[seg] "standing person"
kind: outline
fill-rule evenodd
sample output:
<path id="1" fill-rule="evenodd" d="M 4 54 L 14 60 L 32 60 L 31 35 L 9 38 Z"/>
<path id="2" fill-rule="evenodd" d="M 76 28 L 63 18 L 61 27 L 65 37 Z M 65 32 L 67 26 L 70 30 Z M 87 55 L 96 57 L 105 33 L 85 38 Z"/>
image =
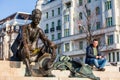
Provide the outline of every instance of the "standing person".
<path id="1" fill-rule="evenodd" d="M 92 43 L 92 44 L 89 45 L 86 49 L 86 63 L 90 65 L 95 65 L 95 66 L 98 70 L 99 71 L 105 71 L 105 67 L 104 69 L 106 63 L 106 59 L 103 57 L 98 48 L 98 40 L 96 39 L 94 39 Z"/>

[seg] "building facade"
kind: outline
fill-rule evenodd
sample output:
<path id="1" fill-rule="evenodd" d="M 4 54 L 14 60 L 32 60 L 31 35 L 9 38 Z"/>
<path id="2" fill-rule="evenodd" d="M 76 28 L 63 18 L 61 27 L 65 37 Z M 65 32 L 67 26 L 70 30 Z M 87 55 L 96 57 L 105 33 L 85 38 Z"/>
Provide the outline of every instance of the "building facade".
<path id="1" fill-rule="evenodd" d="M 52 1 L 48 0 L 50 1 L 45 0 L 41 1 L 43 0 L 39 0 L 37 4 L 38 4 L 37 8 L 39 8 L 42 12 L 42 17 L 40 22 L 40 26 L 43 30 L 45 33 L 47 37 L 48 35 L 48 38 L 56 43 L 57 43 L 58 47 L 57 49 L 57 53 L 61 53 L 61 49 L 62 51 L 61 47 L 62 43 L 61 44 L 62 30 L 62 1 L 60 0 L 50 0 Z"/>
<path id="2" fill-rule="evenodd" d="M 28 13 L 22 12 L 17 12 L 9 16 L 4 19 L 0 20 L 0 59 L 5 60 L 9 60 L 10 57 L 14 55 L 13 54 L 11 50 L 11 47 L 18 34 L 19 30 L 22 26 L 23 25 L 27 24 L 31 22 L 30 16 L 32 16 Z"/>
<path id="3" fill-rule="evenodd" d="M 105 54 L 109 62 L 119 62 L 120 60 L 120 17 L 120 6 L 119 0 L 47 0 L 38 0 L 37 4 L 40 6 L 36 6 L 42 11 L 42 18 L 40 26 L 44 31 L 48 37 L 50 39 L 54 41 L 58 46 L 57 53 L 59 54 L 68 55 L 72 57 L 78 58 L 84 61 L 85 59 L 86 48 L 88 44 L 86 39 L 87 37 L 86 32 L 82 31 L 83 29 L 82 30 L 79 26 L 79 24 L 85 27 L 83 28 L 86 29 L 87 23 L 86 15 L 90 16 L 90 27 L 92 32 L 92 36 L 98 39 L 100 44 L 100 49 L 104 56 Z M 87 7 L 87 11 L 85 13 L 86 8 L 84 7 Z"/>

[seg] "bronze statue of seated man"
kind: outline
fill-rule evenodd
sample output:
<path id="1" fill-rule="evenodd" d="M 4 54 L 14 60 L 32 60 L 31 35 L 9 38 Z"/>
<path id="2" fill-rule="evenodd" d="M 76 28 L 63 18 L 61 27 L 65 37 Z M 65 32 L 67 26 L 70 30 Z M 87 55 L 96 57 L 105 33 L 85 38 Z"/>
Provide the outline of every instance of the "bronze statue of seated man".
<path id="1" fill-rule="evenodd" d="M 25 75 L 28 76 L 32 76 L 33 74 L 33 72 L 30 65 L 31 62 L 38 62 L 41 66 L 41 62 L 42 64 L 41 68 L 40 66 L 41 76 L 45 76 L 50 75 L 50 67 L 55 58 L 55 53 L 56 45 L 47 38 L 44 33 L 42 29 L 38 26 L 41 19 L 41 15 L 42 15 L 41 11 L 38 9 L 34 9 L 32 12 L 32 17 L 31 15 L 32 21 L 30 24 L 25 24 L 27 25 L 22 26 L 21 33 L 22 37 L 21 35 L 21 39 L 19 47 L 16 53 L 24 62 L 26 65 L 26 71 Z M 38 42 L 39 38 L 43 43 L 43 47 L 39 48 L 38 46 Z M 35 59 L 33 58 L 31 57 L 35 57 Z"/>

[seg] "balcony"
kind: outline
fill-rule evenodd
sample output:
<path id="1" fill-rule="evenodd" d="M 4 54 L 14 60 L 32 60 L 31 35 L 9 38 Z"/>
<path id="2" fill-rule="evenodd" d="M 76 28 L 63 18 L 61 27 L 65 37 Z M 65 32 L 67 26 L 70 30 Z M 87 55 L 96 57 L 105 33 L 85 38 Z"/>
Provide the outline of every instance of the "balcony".
<path id="1" fill-rule="evenodd" d="M 86 33 L 84 33 L 80 34 L 82 33 L 78 34 L 71 35 L 67 37 L 64 37 L 60 40 L 63 42 L 71 40 L 75 40 L 79 39 L 86 38 Z M 93 32 L 93 36 L 94 34 L 95 36 L 104 34 L 118 30 L 118 28 L 114 27 L 109 27 L 111 28 L 106 28 L 97 30 Z"/>
<path id="2" fill-rule="evenodd" d="M 65 3 L 71 2 L 71 0 L 62 0 L 64 4 Z"/>
<path id="3" fill-rule="evenodd" d="M 64 52 L 63 55 L 75 56 L 76 55 L 85 55 L 85 51 L 81 50 L 74 50 L 72 51 Z"/>
<path id="4" fill-rule="evenodd" d="M 111 45 L 106 45 L 102 47 L 100 51 L 105 52 L 109 51 L 118 50 L 120 49 L 120 44 L 119 43 L 115 43 Z"/>
<path id="5" fill-rule="evenodd" d="M 47 29 L 44 30 L 45 33 L 49 33 L 49 30 Z"/>
<path id="6" fill-rule="evenodd" d="M 51 30 L 49 31 L 54 32 L 55 28 L 53 27 L 49 29 Z"/>
<path id="7" fill-rule="evenodd" d="M 61 26 L 57 26 L 56 29 L 57 30 L 61 30 Z"/>

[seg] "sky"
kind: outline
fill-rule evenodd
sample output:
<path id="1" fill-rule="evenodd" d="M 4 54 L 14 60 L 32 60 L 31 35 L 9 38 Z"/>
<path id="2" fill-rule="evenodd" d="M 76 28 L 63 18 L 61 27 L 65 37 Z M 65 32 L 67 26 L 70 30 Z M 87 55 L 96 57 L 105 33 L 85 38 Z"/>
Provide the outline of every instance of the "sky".
<path id="1" fill-rule="evenodd" d="M 35 9 L 36 4 L 37 0 L 0 0 L 0 20 L 9 16 L 12 14 L 14 14 L 16 12 L 24 12 L 31 13 L 33 9 Z"/>

